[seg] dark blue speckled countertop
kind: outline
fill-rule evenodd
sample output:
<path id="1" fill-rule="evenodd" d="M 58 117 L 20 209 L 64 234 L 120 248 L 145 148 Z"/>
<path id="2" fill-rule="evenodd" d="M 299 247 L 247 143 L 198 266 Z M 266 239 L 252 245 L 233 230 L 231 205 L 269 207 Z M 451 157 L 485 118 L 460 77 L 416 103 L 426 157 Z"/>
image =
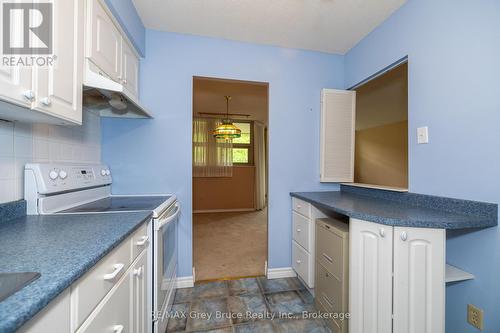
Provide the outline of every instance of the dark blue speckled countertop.
<path id="1" fill-rule="evenodd" d="M 14 272 L 33 271 L 41 273 L 41 277 L 0 303 L 0 333 L 13 332 L 30 319 L 81 276 L 89 270 L 102 258 L 125 239 L 144 222 L 150 218 L 151 212 L 144 212 L 121 213 L 31 216 L 20 217 L 0 223 L 0 272 Z"/>
<path id="2" fill-rule="evenodd" d="M 479 228 L 497 226 L 498 220 L 497 205 L 493 204 L 470 201 L 419 195 L 410 193 L 404 194 L 388 193 L 383 195 L 381 191 L 372 191 L 364 189 L 358 190 L 354 189 L 350 190 L 322 192 L 292 192 L 291 196 L 304 200 L 323 210 L 349 216 L 349 217 L 387 225 L 398 226 L 431 228 L 454 229 Z"/>

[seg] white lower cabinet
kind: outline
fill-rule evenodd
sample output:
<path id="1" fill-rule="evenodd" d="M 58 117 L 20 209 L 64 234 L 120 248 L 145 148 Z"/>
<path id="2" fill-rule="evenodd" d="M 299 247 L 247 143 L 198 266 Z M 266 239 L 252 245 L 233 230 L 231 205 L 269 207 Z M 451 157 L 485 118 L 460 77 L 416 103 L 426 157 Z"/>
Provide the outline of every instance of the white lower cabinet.
<path id="1" fill-rule="evenodd" d="M 149 318 L 152 316 L 148 312 L 148 301 L 149 299 L 147 294 L 148 290 L 147 281 L 149 280 L 148 273 L 147 251 L 144 251 L 137 260 L 130 274 L 131 284 L 131 306 L 132 332 L 137 333 L 148 333 Z"/>
<path id="2" fill-rule="evenodd" d="M 128 276 L 123 276 L 114 288 L 97 307 L 86 322 L 76 331 L 80 333 L 86 332 L 91 333 L 104 332 L 121 333 L 128 333 L 132 332 L 131 326 L 130 305 L 130 280 Z"/>
<path id="3" fill-rule="evenodd" d="M 70 313 L 71 309 L 70 304 L 70 291 L 67 289 L 52 301 L 32 319 L 17 331 L 19 333 L 29 333 L 52 332 L 70 332 L 70 320 L 71 316 Z"/>
<path id="4" fill-rule="evenodd" d="M 350 274 L 349 281 L 349 305 L 351 317 L 349 324 L 351 333 L 387 333 L 392 332 L 392 264 L 393 252 L 392 243 L 393 231 L 392 227 L 359 220 L 351 219 L 349 224 L 350 248 L 349 270 Z"/>
<path id="5" fill-rule="evenodd" d="M 445 279 L 445 231 L 441 229 L 398 227 L 393 227 L 355 219 L 350 219 L 350 333 L 385 333 L 389 332 L 402 333 L 418 332 L 423 333 L 444 333 Z"/>
<path id="6" fill-rule="evenodd" d="M 393 326 L 396 333 L 410 333 L 414 332 L 425 333 L 437 333 L 444 332 L 445 302 L 445 229 L 438 229 L 394 227 L 394 311 L 394 317 Z"/>
<path id="7" fill-rule="evenodd" d="M 311 204 L 300 199 L 293 197 L 292 200 L 292 238 L 292 267 L 298 276 L 310 289 L 314 288 L 315 274 L 314 262 L 315 254 L 315 219 L 326 217 L 323 213 Z"/>

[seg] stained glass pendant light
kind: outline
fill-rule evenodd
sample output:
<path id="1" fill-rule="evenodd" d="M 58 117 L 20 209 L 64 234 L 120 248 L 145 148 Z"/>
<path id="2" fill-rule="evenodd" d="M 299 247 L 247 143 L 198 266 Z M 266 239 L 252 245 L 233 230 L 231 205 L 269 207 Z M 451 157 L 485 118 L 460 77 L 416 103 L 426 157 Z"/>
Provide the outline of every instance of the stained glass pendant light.
<path id="1" fill-rule="evenodd" d="M 231 100 L 231 96 L 225 96 L 226 102 L 226 118 L 222 122 L 212 133 L 215 138 L 218 139 L 230 140 L 241 137 L 241 129 L 235 126 L 229 118 L 229 101 Z"/>

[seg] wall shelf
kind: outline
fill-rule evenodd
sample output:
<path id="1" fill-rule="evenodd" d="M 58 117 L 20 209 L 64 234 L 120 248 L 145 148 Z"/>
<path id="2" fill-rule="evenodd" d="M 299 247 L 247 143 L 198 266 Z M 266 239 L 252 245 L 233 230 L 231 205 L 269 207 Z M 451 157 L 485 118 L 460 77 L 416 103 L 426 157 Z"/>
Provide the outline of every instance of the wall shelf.
<path id="1" fill-rule="evenodd" d="M 447 264 L 446 263 L 445 277 L 445 281 L 446 283 L 462 281 L 474 279 L 474 275 L 473 275 L 458 268 L 454 266 Z"/>

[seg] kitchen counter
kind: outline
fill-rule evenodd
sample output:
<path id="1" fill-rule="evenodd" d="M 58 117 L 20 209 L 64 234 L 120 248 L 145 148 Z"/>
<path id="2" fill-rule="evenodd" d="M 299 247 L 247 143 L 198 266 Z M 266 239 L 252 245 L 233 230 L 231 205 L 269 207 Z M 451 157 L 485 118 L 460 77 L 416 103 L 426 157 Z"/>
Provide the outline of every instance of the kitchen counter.
<path id="1" fill-rule="evenodd" d="M 0 303 L 0 333 L 13 332 L 30 319 L 80 277 L 88 271 L 102 258 L 123 241 L 143 223 L 151 217 L 151 211 L 119 213 L 30 216 L 19 217 L 8 221 L 0 221 L 0 272 L 19 272 L 32 271 L 41 273 L 41 277 L 14 294 L 10 296 Z"/>
<path id="2" fill-rule="evenodd" d="M 349 217 L 382 224 L 394 226 L 452 229 L 480 228 L 496 226 L 498 222 L 498 207 L 494 204 L 463 200 L 421 195 L 410 193 L 390 193 L 386 191 L 362 189 L 358 190 L 342 186 L 342 191 L 318 192 L 292 192 L 290 195 L 310 203 L 322 210 L 345 215 Z"/>

